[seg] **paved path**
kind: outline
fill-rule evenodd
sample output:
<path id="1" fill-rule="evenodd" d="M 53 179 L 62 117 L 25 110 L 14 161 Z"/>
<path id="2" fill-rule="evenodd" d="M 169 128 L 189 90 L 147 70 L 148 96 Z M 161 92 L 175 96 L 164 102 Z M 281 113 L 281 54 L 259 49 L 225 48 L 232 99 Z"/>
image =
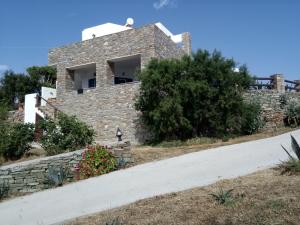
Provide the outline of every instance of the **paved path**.
<path id="1" fill-rule="evenodd" d="M 199 186 L 207 185 L 215 182 L 221 179 L 232 178 L 243 175 L 274 166 L 282 160 L 287 159 L 287 154 L 281 149 L 280 144 L 290 147 L 290 137 L 288 133 L 275 137 L 217 148 L 188 154 L 181 156 L 137 166 L 124 170 L 117 171 L 109 174 L 71 184 L 58 188 L 41 192 L 7 201 L 0 204 L 0 225 L 33 225 L 58 224 L 69 219 L 93 213 L 120 206 L 142 199 L 171 192 L 179 191 Z M 299 141 L 300 139 L 300 130 L 292 132 Z"/>

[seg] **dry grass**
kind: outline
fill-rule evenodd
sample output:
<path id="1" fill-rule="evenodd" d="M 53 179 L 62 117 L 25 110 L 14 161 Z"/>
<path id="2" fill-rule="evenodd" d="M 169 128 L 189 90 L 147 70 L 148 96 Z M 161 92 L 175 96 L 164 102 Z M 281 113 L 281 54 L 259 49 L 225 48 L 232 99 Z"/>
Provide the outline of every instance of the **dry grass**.
<path id="1" fill-rule="evenodd" d="M 69 225 L 104 225 L 118 216 L 123 225 L 203 225 L 280 225 L 300 225 L 300 176 L 281 176 L 278 171 L 272 170 L 266 170 L 250 175 L 230 180 L 225 180 L 203 188 L 197 188 L 181 192 L 169 194 L 139 201 L 129 205 L 82 218 L 66 224 Z M 210 194 L 218 192 L 221 188 L 225 190 L 233 189 L 233 195 L 232 204 L 228 205 L 221 205 L 216 202 Z"/>
<path id="2" fill-rule="evenodd" d="M 177 147 L 164 147 L 142 146 L 137 146 L 133 147 L 132 151 L 133 157 L 135 162 L 128 166 L 136 165 L 148 162 L 164 159 L 202 150 L 218 147 L 222 146 L 235 144 L 244 142 L 266 138 L 278 135 L 295 130 L 295 129 L 287 127 L 282 127 L 272 131 L 268 131 L 251 135 L 238 137 L 229 140 L 225 142 L 221 140 L 216 139 L 202 138 L 195 139 L 195 141 L 191 140 L 184 143 L 178 143 L 181 145 Z M 173 145 L 171 142 L 169 145 Z M 175 144 L 178 142 L 174 142 Z M 197 144 L 193 144 L 196 142 Z"/>

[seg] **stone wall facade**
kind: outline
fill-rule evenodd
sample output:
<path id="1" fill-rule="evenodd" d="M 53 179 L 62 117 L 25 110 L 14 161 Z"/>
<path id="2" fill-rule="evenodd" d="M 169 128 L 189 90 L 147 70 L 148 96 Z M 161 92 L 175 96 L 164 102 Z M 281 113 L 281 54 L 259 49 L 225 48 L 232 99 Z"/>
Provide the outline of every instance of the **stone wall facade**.
<path id="1" fill-rule="evenodd" d="M 57 100 L 56 105 L 59 109 L 69 115 L 75 115 L 82 121 L 93 127 L 97 133 L 96 141 L 102 144 L 109 144 L 117 140 L 116 133 L 118 127 L 120 128 L 123 134 L 123 138 L 130 141 L 135 144 L 140 143 L 148 139 L 149 135 L 145 130 L 139 121 L 139 114 L 134 107 L 134 99 L 138 93 L 140 82 L 136 82 L 134 83 L 129 83 L 112 86 L 106 86 L 99 89 L 84 90 L 83 94 L 78 95 L 76 91 L 68 92 L 63 95 L 63 99 Z"/>
<path id="2" fill-rule="evenodd" d="M 149 135 L 145 132 L 139 121 L 138 113 L 134 108 L 134 98 L 138 92 L 139 86 L 138 82 L 114 85 L 114 77 L 113 70 L 110 64 L 114 59 L 125 58 L 131 56 L 140 56 L 141 69 L 145 67 L 152 58 L 179 58 L 186 54 L 191 54 L 190 35 L 184 32 L 184 39 L 183 48 L 179 47 L 162 31 L 154 24 L 135 29 L 128 30 L 76 43 L 49 50 L 49 64 L 57 67 L 57 97 L 55 105 L 58 109 L 70 115 L 75 115 L 80 119 L 90 125 L 96 130 L 97 134 L 96 140 L 102 143 L 109 143 L 116 140 L 116 131 L 119 126 L 124 134 L 124 138 L 136 143 L 141 143 L 148 139 Z M 74 87 L 74 75 L 69 68 L 73 67 L 93 63 L 96 65 L 96 88 L 92 89 L 85 89 L 82 94 L 78 94 Z"/>
<path id="3" fill-rule="evenodd" d="M 140 55 L 141 59 L 141 69 L 145 67 L 152 58 L 177 58 L 183 56 L 186 52 L 182 49 L 177 47 L 177 45 L 154 24 L 152 25 L 148 25 L 137 29 L 133 29 L 107 35 L 88 40 L 75 43 L 58 48 L 50 49 L 48 57 L 49 65 L 55 65 L 57 69 L 57 99 L 64 98 L 64 93 L 74 90 L 74 80 L 72 80 L 72 75 L 68 69 L 76 66 L 94 63 L 96 64 L 96 89 L 109 85 L 113 85 L 113 75 L 108 61 L 119 58 L 131 56 Z"/>
<path id="4" fill-rule="evenodd" d="M 79 162 L 82 158 L 82 154 L 84 150 L 79 150 L 73 152 L 32 160 L 0 167 L 0 184 L 4 182 L 9 184 L 9 189 L 10 193 L 27 193 L 39 191 L 51 187 L 48 181 L 49 174 L 48 173 L 49 168 L 57 169 L 62 168 L 66 172 L 67 180 L 70 181 L 74 180 L 76 177 L 76 167 Z M 110 150 L 114 155 L 119 163 L 122 164 L 129 163 L 133 161 L 131 154 L 131 147 L 130 142 L 121 142 L 110 147 L 113 148 Z"/>
<path id="5" fill-rule="evenodd" d="M 15 123 L 23 123 L 24 121 L 24 111 L 22 110 L 15 110 L 13 111 L 9 111 L 8 114 L 8 121 Z"/>
<path id="6" fill-rule="evenodd" d="M 279 92 L 276 90 L 255 90 L 244 93 L 244 97 L 246 101 L 259 102 L 262 107 L 262 115 L 263 119 L 266 123 L 264 129 L 273 129 L 284 125 L 284 120 L 285 114 L 287 107 L 290 103 L 296 103 L 300 104 L 300 92 Z"/>

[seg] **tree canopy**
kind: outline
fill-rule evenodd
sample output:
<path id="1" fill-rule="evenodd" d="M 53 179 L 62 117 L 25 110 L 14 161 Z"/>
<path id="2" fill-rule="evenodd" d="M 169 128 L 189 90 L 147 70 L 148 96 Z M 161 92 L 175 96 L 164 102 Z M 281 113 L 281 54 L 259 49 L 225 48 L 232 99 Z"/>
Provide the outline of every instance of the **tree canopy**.
<path id="1" fill-rule="evenodd" d="M 233 59 L 227 59 L 222 56 L 220 52 L 214 51 L 213 53 L 203 50 L 198 50 L 192 57 L 186 56 L 181 59 L 161 60 L 153 59 L 144 70 L 140 73 L 139 78 L 141 82 L 140 93 L 136 103 L 136 109 L 142 112 L 142 120 L 154 134 L 156 140 L 171 139 L 183 139 L 201 135 L 210 136 L 220 136 L 228 134 L 253 132 L 252 126 L 257 117 L 259 110 L 255 107 L 250 107 L 243 101 L 242 92 L 250 86 L 251 78 L 246 66 L 240 66 L 238 72 L 235 71 L 237 64 Z M 249 110 L 254 113 L 247 114 Z"/>
<path id="2" fill-rule="evenodd" d="M 56 77 L 56 69 L 52 67 L 46 66 L 39 67 L 34 66 L 26 69 L 28 74 L 16 73 L 10 70 L 5 72 L 0 80 L 0 102 L 6 103 L 8 106 L 13 107 L 16 99 L 20 102 L 24 102 L 24 95 L 40 91 L 41 87 L 44 86 L 51 87 L 55 87 Z"/>
<path id="3" fill-rule="evenodd" d="M 27 68 L 27 72 L 36 86 L 38 88 L 42 86 L 51 87 L 55 88 L 56 80 L 56 70 L 54 67 L 48 66 L 34 66 Z"/>

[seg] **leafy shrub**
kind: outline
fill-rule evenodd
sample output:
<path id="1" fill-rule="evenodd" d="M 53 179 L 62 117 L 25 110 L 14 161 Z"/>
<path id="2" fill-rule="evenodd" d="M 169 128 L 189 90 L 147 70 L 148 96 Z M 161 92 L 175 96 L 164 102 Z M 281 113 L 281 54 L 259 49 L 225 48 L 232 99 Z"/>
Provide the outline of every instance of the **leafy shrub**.
<path id="1" fill-rule="evenodd" d="M 142 112 L 141 118 L 143 122 L 154 135 L 155 141 L 172 140 L 180 139 L 182 140 L 198 136 L 219 137 L 230 134 L 253 133 L 258 127 L 257 115 L 260 111 L 255 107 L 244 103 L 242 93 L 245 89 L 249 88 L 251 82 L 251 78 L 245 66 L 239 67 L 239 72 L 235 72 L 236 63 L 231 59 L 225 59 L 220 53 L 215 51 L 211 54 L 206 51 L 200 50 L 191 57 L 186 56 L 179 60 L 174 59 L 170 60 L 161 60 L 153 59 L 143 71 L 138 75 L 141 81 L 140 92 L 135 105 L 136 109 Z M 251 108 L 251 112 L 246 111 Z"/>
<path id="2" fill-rule="evenodd" d="M 7 119 L 8 113 L 8 107 L 6 103 L 0 102 L 0 121 L 3 121 Z"/>
<path id="3" fill-rule="evenodd" d="M 0 102 L 0 135 L 1 133 L 0 140 L 0 165 L 5 161 L 4 158 L 4 152 L 6 148 L 7 144 L 7 124 L 6 126 L 7 122 L 5 120 L 7 119 L 8 113 L 8 109 L 7 105 L 3 102 Z"/>
<path id="4" fill-rule="evenodd" d="M 58 116 L 56 120 L 49 119 L 42 121 L 40 126 L 43 130 L 43 135 L 41 139 L 41 143 L 48 155 L 52 155 L 59 154 L 64 152 L 77 150 L 90 144 L 94 141 L 95 131 L 84 123 L 80 121 L 74 116 L 69 116 L 62 113 L 58 113 Z"/>
<path id="5" fill-rule="evenodd" d="M 32 124 L 9 123 L 5 122 L 0 122 L 0 133 L 1 131 L 0 140 L 0 153 L 4 158 L 9 159 L 17 159 L 23 156 L 25 152 L 29 150 L 30 148 L 30 144 L 34 139 L 34 125 Z"/>
<path id="6" fill-rule="evenodd" d="M 289 126 L 299 126 L 300 124 L 300 104 L 296 102 L 291 102 L 288 106 L 285 113 L 286 118 L 285 119 L 285 124 Z"/>
<path id="7" fill-rule="evenodd" d="M 8 128 L 5 123 L 1 122 L 0 123 L 0 135 L 1 133 L 0 138 L 0 154 L 1 162 L 4 160 L 1 158 L 4 158 L 4 154 L 7 148 L 8 144 L 8 134 L 7 132 Z"/>
<path id="8" fill-rule="evenodd" d="M 283 109 L 288 103 L 288 98 L 286 94 L 282 94 L 279 96 L 280 108 Z"/>
<path id="9" fill-rule="evenodd" d="M 241 133 L 244 134 L 252 134 L 256 132 L 265 125 L 261 117 L 261 105 L 258 103 L 244 103 L 244 106 L 242 112 L 241 121 L 242 119 L 241 126 Z"/>
<path id="10" fill-rule="evenodd" d="M 78 175 L 79 175 L 78 179 L 85 178 L 89 178 L 89 177 L 101 175 L 112 171 L 116 169 L 117 167 L 117 162 L 115 158 L 112 154 L 106 147 L 98 145 L 94 146 L 90 146 L 84 151 L 82 155 L 82 159 L 77 166 Z"/>
<path id="11" fill-rule="evenodd" d="M 281 173 L 284 174 L 293 174 L 300 173 L 300 146 L 294 137 L 291 134 L 291 145 L 292 149 L 296 156 L 297 157 L 292 156 L 287 149 L 283 146 L 282 147 L 284 151 L 288 154 L 289 158 L 289 160 L 285 162 L 284 162 L 278 167 L 281 169 Z"/>

